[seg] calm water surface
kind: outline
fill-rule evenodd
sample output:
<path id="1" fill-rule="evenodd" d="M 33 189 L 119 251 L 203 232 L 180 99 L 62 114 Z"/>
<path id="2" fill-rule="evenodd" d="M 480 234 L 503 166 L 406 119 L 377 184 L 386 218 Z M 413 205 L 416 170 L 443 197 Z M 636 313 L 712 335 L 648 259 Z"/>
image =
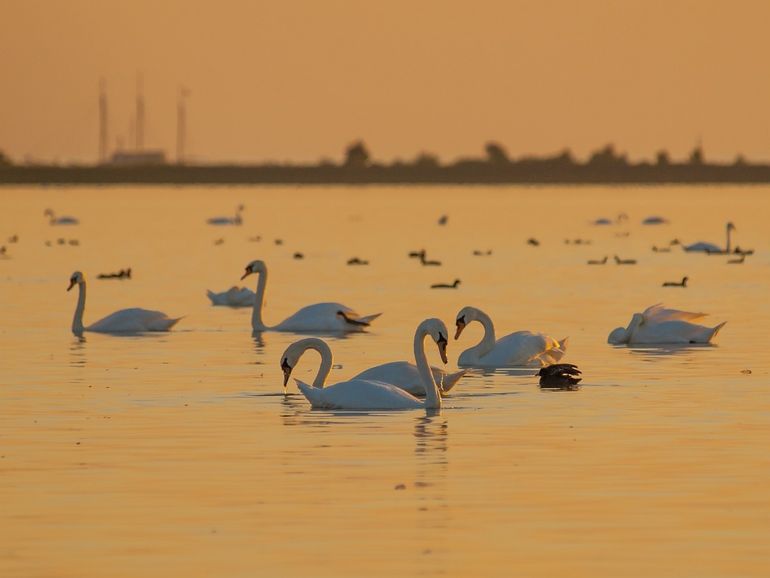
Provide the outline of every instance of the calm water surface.
<path id="1" fill-rule="evenodd" d="M 0 189 L 0 238 L 10 257 L 0 260 L 0 572 L 3 577 L 404 576 L 757 577 L 770 575 L 770 359 L 766 352 L 770 314 L 770 187 L 590 188 L 377 188 L 142 188 Z M 273 325 L 305 304 L 333 299 L 364 313 L 384 312 L 368 333 L 330 341 L 336 361 L 331 378 L 339 381 L 377 363 L 410 358 L 414 328 L 424 317 L 440 317 L 451 327 L 460 307 L 473 304 L 491 314 L 499 335 L 526 328 L 570 339 L 566 360 L 581 365 L 585 385 L 577 392 L 542 392 L 529 371 L 501 371 L 470 376 L 458 385 L 438 416 L 419 411 L 367 413 L 312 411 L 293 385 L 284 397 L 279 355 L 298 336 L 267 332 L 260 341 L 251 337 L 250 311 L 211 307 L 204 291 L 229 289 L 252 259 L 264 259 L 270 270 L 264 319 Z M 728 321 L 714 347 L 630 349 L 607 346 L 606 334 L 646 307 L 662 301 L 673 307 L 710 313 L 709 324 Z M 119 308 L 138 306 L 186 316 L 169 334 L 122 337 L 92 334 L 79 341 L 69 331 L 77 294 L 64 291 L 74 269 L 89 276 L 86 325 Z M 726 265 L 726 257 L 650 251 L 673 240 L 723 242 L 727 220 L 738 226 L 734 241 L 757 252 L 742 265 Z M 242 227 L 209 227 L 205 218 L 230 214 L 241 201 L 247 206 Z M 450 364 L 483 335 L 478 323 L 449 345 Z M 77 227 L 51 227 L 41 215 L 46 207 L 81 218 Z M 637 266 L 588 267 L 585 261 L 615 254 L 640 261 Z M 294 373 L 308 382 L 317 370 L 318 357 L 309 352 Z M 132 266 L 132 281 L 98 281 L 95 274 Z M 443 267 L 422 267 L 406 253 L 424 247 Z M 591 219 L 627 213 L 627 224 L 592 228 Z M 671 225 L 644 227 L 639 222 L 652 213 L 670 218 Z M 430 291 L 429 284 L 463 279 L 458 291 Z M 660 284 L 689 275 L 688 289 L 660 288 Z M 354 255 L 371 261 L 368 267 L 345 266 Z M 591 245 L 564 245 L 564 238 L 591 239 Z M 79 246 L 57 245 L 58 237 L 79 239 Z M 441 365 L 434 346 L 427 346 L 431 363 Z M 494 250 L 489 257 L 472 257 L 472 250 Z M 445 228 L 435 224 L 441 214 L 450 216 Z"/>

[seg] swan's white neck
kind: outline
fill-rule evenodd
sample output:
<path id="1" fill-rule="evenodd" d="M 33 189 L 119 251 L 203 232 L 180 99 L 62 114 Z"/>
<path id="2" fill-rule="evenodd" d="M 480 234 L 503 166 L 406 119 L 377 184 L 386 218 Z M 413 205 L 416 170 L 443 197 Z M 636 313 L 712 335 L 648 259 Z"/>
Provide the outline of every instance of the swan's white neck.
<path id="1" fill-rule="evenodd" d="M 253 332 L 261 332 L 266 330 L 269 328 L 262 322 L 262 310 L 267 278 L 267 269 L 266 267 L 257 273 L 258 279 L 255 301 L 252 311 L 252 324 Z"/>
<path id="2" fill-rule="evenodd" d="M 484 335 L 481 341 L 475 346 L 465 351 L 464 354 L 470 354 L 479 359 L 493 350 L 496 343 L 494 326 L 490 317 L 482 311 L 476 309 L 474 312 L 475 314 L 473 319 L 478 321 L 484 326 Z"/>
<path id="3" fill-rule="evenodd" d="M 316 388 L 323 388 L 325 384 L 332 367 L 333 361 L 333 356 L 330 347 L 323 340 L 316 338 L 307 338 L 300 341 L 297 345 L 300 349 L 300 356 L 309 349 L 313 349 L 319 353 L 321 357 L 321 363 L 317 374 L 312 384 Z"/>
<path id="4" fill-rule="evenodd" d="M 414 339 L 414 351 L 415 361 L 426 393 L 425 404 L 425 409 L 441 409 L 441 397 L 439 391 L 428 363 L 424 348 L 424 339 L 429 333 L 428 329 L 422 323 L 417 329 Z"/>
<path id="5" fill-rule="evenodd" d="M 78 300 L 75 311 L 72 324 L 72 332 L 76 335 L 80 335 L 84 332 L 83 317 L 85 307 L 86 293 L 86 284 L 84 279 L 82 282 L 78 283 L 78 292 L 79 290 Z"/>
<path id="6" fill-rule="evenodd" d="M 732 227 L 728 224 L 726 228 L 726 253 L 731 253 L 731 233 Z"/>

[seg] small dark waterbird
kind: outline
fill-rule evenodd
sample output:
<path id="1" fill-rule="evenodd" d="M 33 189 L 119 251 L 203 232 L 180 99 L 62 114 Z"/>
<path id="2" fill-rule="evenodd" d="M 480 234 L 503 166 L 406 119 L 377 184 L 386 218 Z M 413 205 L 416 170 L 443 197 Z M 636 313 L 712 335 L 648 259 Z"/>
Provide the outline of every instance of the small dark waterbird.
<path id="1" fill-rule="evenodd" d="M 431 287 L 433 289 L 456 289 L 460 285 L 461 281 L 460 279 L 456 279 L 450 284 L 440 283 L 432 284 Z"/>
<path id="2" fill-rule="evenodd" d="M 668 281 L 663 283 L 662 286 L 665 287 L 679 287 L 686 288 L 687 286 L 687 282 L 689 278 L 685 275 L 680 282 L 672 282 Z"/>
<path id="3" fill-rule="evenodd" d="M 578 385 L 581 380 L 581 372 L 575 364 L 554 364 L 549 366 L 541 368 L 536 375 L 540 377 L 539 384 L 541 388 L 548 389 L 577 390 L 579 386 Z"/>
<path id="4" fill-rule="evenodd" d="M 369 265 L 369 261 L 367 260 L 363 260 L 357 257 L 353 257 L 347 261 L 347 265 L 351 266 L 356 265 Z"/>
<path id="5" fill-rule="evenodd" d="M 607 263 L 608 257 L 609 256 L 605 256 L 603 259 L 599 260 L 588 260 L 587 263 L 589 265 L 603 265 Z"/>
<path id="6" fill-rule="evenodd" d="M 637 264 L 637 261 L 633 259 L 622 259 L 620 258 L 616 255 L 614 255 L 614 259 L 617 265 L 633 265 Z"/>

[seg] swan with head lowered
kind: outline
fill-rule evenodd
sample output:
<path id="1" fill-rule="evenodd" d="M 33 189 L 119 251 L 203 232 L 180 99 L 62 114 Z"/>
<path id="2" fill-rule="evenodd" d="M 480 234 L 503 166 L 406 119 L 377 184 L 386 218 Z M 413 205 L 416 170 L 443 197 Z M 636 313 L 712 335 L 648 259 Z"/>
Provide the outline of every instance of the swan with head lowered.
<path id="1" fill-rule="evenodd" d="M 303 353 L 309 349 L 316 349 L 322 355 L 322 363 L 313 385 L 309 385 L 299 380 L 295 380 L 299 389 L 314 408 L 341 410 L 374 410 L 429 409 L 440 409 L 442 404 L 440 392 L 429 367 L 424 348 L 424 340 L 429 334 L 436 343 L 443 362 L 447 363 L 446 351 L 448 332 L 443 322 L 437 319 L 427 319 L 418 326 L 414 339 L 414 352 L 418 370 L 425 389 L 425 399 L 421 400 L 393 384 L 356 377 L 349 380 L 326 386 L 325 382 L 333 362 L 331 350 L 325 342 L 316 338 L 303 339 L 289 346 L 281 358 L 281 365 L 284 375 L 284 387 Z"/>
<path id="2" fill-rule="evenodd" d="M 206 222 L 210 225 L 241 225 L 242 223 L 241 213 L 242 213 L 245 207 L 242 204 L 237 206 L 236 212 L 234 217 L 226 217 L 222 216 L 209 218 Z"/>
<path id="3" fill-rule="evenodd" d="M 682 245 L 684 250 L 688 252 L 703 252 L 709 254 L 727 254 L 731 253 L 731 232 L 737 229 L 731 221 L 726 224 L 726 246 L 723 248 L 715 244 L 704 242 L 699 242 L 688 245 Z"/>
<path id="4" fill-rule="evenodd" d="M 533 366 L 540 367 L 557 363 L 566 352 L 567 338 L 560 341 L 544 334 L 527 331 L 518 331 L 497 339 L 491 318 L 484 312 L 474 307 L 465 307 L 457 314 L 455 339 L 459 338 L 466 326 L 473 321 L 478 321 L 484 326 L 484 336 L 479 344 L 462 352 L 458 360 L 458 366 L 487 367 Z"/>
<path id="5" fill-rule="evenodd" d="M 226 291 L 217 293 L 207 290 L 207 295 L 214 306 L 245 307 L 252 307 L 255 302 L 255 293 L 246 287 L 240 287 L 234 286 Z"/>
<path id="6" fill-rule="evenodd" d="M 247 265 L 241 280 L 252 274 L 258 274 L 258 280 L 252 316 L 252 328 L 254 333 L 268 331 L 336 333 L 343 332 L 360 332 L 365 330 L 373 320 L 380 316 L 380 313 L 366 316 L 360 316 L 352 309 L 339 303 L 320 303 L 307 306 L 301 309 L 277 325 L 269 327 L 264 324 L 262 318 L 262 310 L 267 279 L 267 266 L 262 260 L 255 260 Z"/>
<path id="7" fill-rule="evenodd" d="M 165 313 L 138 308 L 130 308 L 117 311 L 86 327 L 82 324 L 86 297 L 86 282 L 84 276 L 81 272 L 77 271 L 72 274 L 67 291 L 69 291 L 77 284 L 79 292 L 78 300 L 72 324 L 72 332 L 79 337 L 84 331 L 106 333 L 135 333 L 161 331 L 168 331 L 182 318 L 169 318 Z"/>
<path id="8" fill-rule="evenodd" d="M 713 327 L 709 327 L 693 323 L 693 321 L 701 319 L 707 314 L 664 308 L 662 304 L 657 304 L 647 308 L 644 312 L 634 314 L 627 328 L 619 327 L 611 332 L 608 337 L 608 343 L 613 345 L 656 344 L 709 344 L 727 322 L 723 322 Z"/>

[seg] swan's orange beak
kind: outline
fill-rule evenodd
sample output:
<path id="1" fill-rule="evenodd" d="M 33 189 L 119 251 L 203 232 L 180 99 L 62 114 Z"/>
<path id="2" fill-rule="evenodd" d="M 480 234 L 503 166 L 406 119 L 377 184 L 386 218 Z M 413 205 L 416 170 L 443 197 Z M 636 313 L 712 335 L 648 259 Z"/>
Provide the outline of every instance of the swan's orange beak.
<path id="1" fill-rule="evenodd" d="M 243 280 L 252 273 L 250 267 L 246 267 L 245 272 L 240 279 L 241 280 Z"/>
<path id="2" fill-rule="evenodd" d="M 456 331 L 454 339 L 457 340 L 460 336 L 464 329 L 466 325 L 464 322 L 458 319 L 456 322 Z"/>
<path id="3" fill-rule="evenodd" d="M 67 291 L 70 291 L 77 283 L 77 281 L 73 279 L 71 279 L 70 282 L 69 287 L 68 285 Z"/>

